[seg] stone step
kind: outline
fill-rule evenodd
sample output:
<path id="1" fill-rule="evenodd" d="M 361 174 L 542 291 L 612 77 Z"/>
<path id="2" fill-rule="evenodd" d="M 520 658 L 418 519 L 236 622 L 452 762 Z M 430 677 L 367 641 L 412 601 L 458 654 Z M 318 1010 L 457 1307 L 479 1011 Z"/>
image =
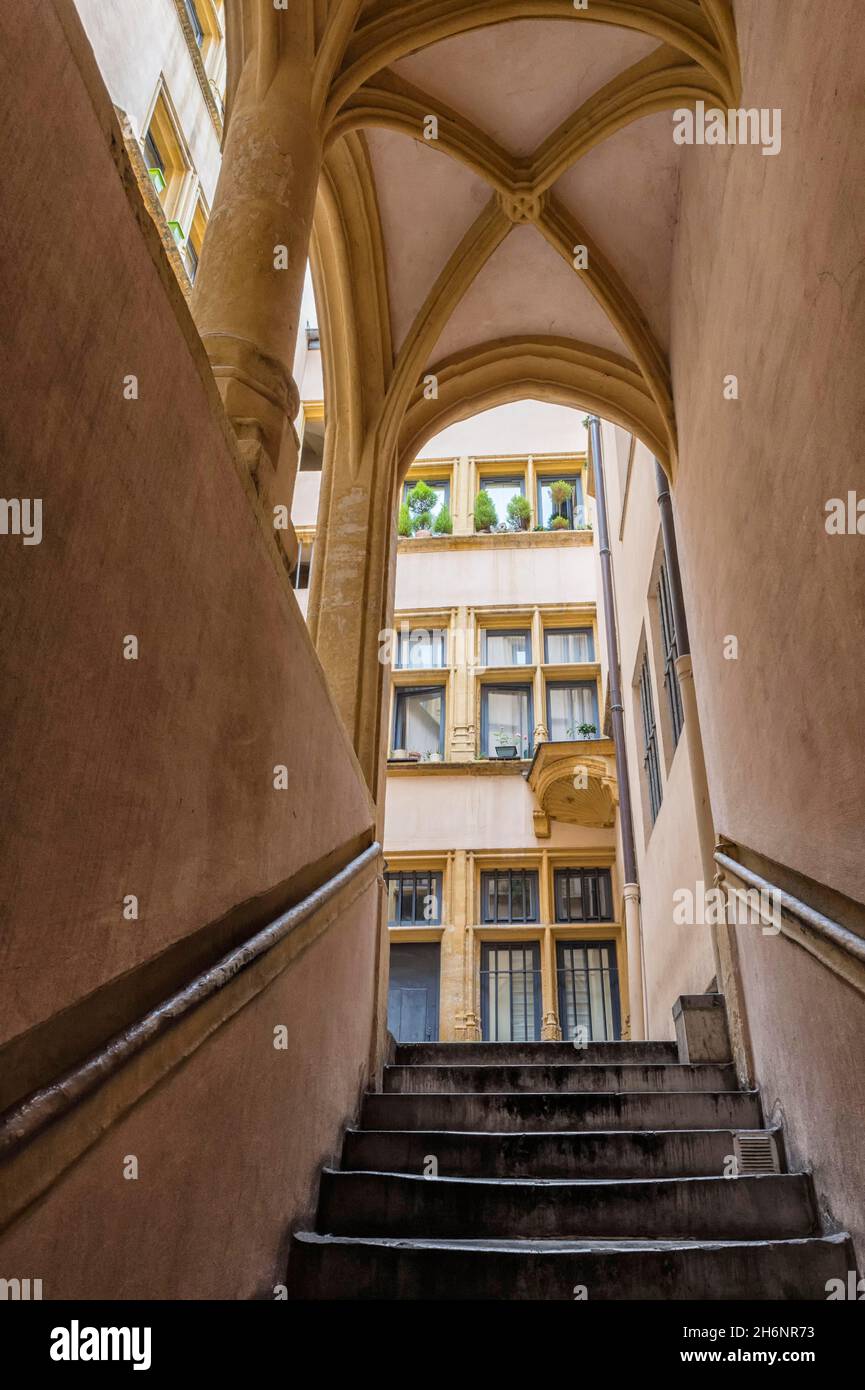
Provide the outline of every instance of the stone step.
<path id="1" fill-rule="evenodd" d="M 735 1091 L 739 1085 L 733 1064 L 675 1064 L 632 1064 L 508 1065 L 388 1066 L 384 1069 L 383 1088 L 388 1093 L 460 1093 L 519 1092 L 549 1093 L 570 1092 L 636 1092 Z"/>
<path id="2" fill-rule="evenodd" d="M 758 1092 L 689 1092 L 516 1094 L 469 1094 L 447 1093 L 409 1094 L 366 1094 L 362 1105 L 361 1128 L 377 1130 L 431 1130 L 501 1132 L 715 1129 L 757 1129 L 763 1125 Z"/>
<path id="3" fill-rule="evenodd" d="M 589 1301 L 620 1300 L 825 1300 L 827 1280 L 846 1277 L 857 1266 L 849 1237 L 843 1234 L 819 1238 L 752 1242 L 692 1241 L 552 1241 L 452 1242 L 429 1240 L 356 1239 L 300 1233 L 293 1238 L 288 1271 L 289 1296 L 294 1299 L 483 1300 L 571 1300 L 584 1288 Z"/>
<path id="4" fill-rule="evenodd" d="M 397 1045 L 394 1060 L 397 1065 L 446 1065 L 497 1064 L 501 1065 L 598 1063 L 674 1063 L 679 1060 L 676 1042 L 593 1042 L 577 1050 L 572 1043 L 562 1042 L 482 1043 L 458 1043 L 410 1043 Z"/>
<path id="5" fill-rule="evenodd" d="M 734 1153 L 734 1132 L 730 1128 L 715 1130 L 499 1133 L 495 1132 L 348 1130 L 345 1136 L 341 1167 L 345 1170 L 398 1172 L 423 1175 L 431 1155 L 436 1159 L 438 1175 L 499 1178 L 640 1178 L 698 1176 L 722 1176 L 729 1156 Z"/>
<path id="6" fill-rule="evenodd" d="M 322 1233 L 353 1236 L 460 1239 L 664 1238 L 721 1239 L 785 1239 L 816 1234 L 816 1216 L 810 1180 L 805 1174 L 611 1181 L 579 1181 L 426 1177 L 393 1173 L 345 1172 L 326 1168 L 322 1174 L 317 1227 Z"/>

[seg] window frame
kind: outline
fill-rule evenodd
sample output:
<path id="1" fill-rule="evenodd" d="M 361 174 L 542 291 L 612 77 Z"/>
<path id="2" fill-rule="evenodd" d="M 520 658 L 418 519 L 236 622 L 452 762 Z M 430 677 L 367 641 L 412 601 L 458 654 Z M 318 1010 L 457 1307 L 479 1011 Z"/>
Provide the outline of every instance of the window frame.
<path id="1" fill-rule="evenodd" d="M 481 664 L 485 667 L 490 666 L 494 669 L 525 670 L 533 666 L 532 632 L 530 627 L 501 628 L 497 627 L 481 627 Z M 490 662 L 488 658 L 488 636 L 499 637 L 522 637 L 526 639 L 526 660 L 524 664 L 514 663 L 503 665 Z"/>
<path id="2" fill-rule="evenodd" d="M 518 748 L 518 758 L 511 761 L 529 761 L 534 753 L 534 707 L 533 684 L 529 682 L 500 682 L 494 681 L 481 683 L 481 694 L 480 746 L 482 757 L 493 760 L 497 755 L 484 751 L 488 748 L 489 724 L 488 700 L 490 691 L 516 691 L 528 694 L 528 715 L 529 743 L 525 754 Z"/>
<path id="3" fill-rule="evenodd" d="M 684 715 L 680 685 L 675 663 L 679 655 L 677 634 L 666 560 L 662 560 L 659 567 L 656 594 L 664 678 L 673 748 L 677 747 L 684 725 Z"/>
<path id="4" fill-rule="evenodd" d="M 413 751 L 407 747 L 405 740 L 405 725 L 404 702 L 410 696 L 437 694 L 441 699 L 438 752 L 443 756 L 445 744 L 446 716 L 446 688 L 444 683 L 419 686 L 409 685 L 397 685 L 394 691 L 394 713 L 392 730 L 393 738 L 392 749 L 403 748 L 408 752 Z M 399 740 L 400 718 L 404 731 L 402 743 Z"/>
<path id="5" fill-rule="evenodd" d="M 434 521 L 442 507 L 447 507 L 450 511 L 451 482 L 449 477 L 430 477 L 416 476 L 404 480 L 401 498 L 401 504 L 407 505 L 408 495 L 418 483 L 423 482 L 426 486 L 438 490 L 443 490 L 444 495 L 441 504 L 431 513 Z"/>
<path id="6" fill-rule="evenodd" d="M 648 646 L 645 642 L 640 666 L 637 687 L 643 739 L 643 771 L 651 825 L 655 825 L 663 800 L 663 788 L 660 770 L 660 756 L 658 728 L 652 689 Z"/>
<path id="7" fill-rule="evenodd" d="M 586 688 L 591 690 L 593 694 L 594 725 L 597 731 L 595 737 L 601 737 L 599 714 L 598 684 L 596 680 L 590 678 L 579 680 L 546 680 L 545 685 L 545 694 L 547 729 L 550 742 L 559 742 L 582 741 L 576 734 L 570 739 L 559 740 L 552 737 L 552 730 L 553 722 L 550 697 L 553 690 L 563 689 Z"/>
<path id="8" fill-rule="evenodd" d="M 558 481 L 574 483 L 575 487 L 574 497 L 570 503 L 566 504 L 568 509 L 566 513 L 570 524 L 570 529 L 576 529 L 575 516 L 579 510 L 582 524 L 586 525 L 586 512 L 581 469 L 575 473 L 567 472 L 560 473 L 548 472 L 536 477 L 536 490 L 537 524 L 548 530 L 553 516 L 559 513 L 551 511 L 549 521 L 544 521 L 543 502 L 543 489 Z"/>
<path id="9" fill-rule="evenodd" d="M 439 870 L 415 869 L 395 869 L 385 871 L 383 876 L 387 889 L 388 927 L 429 927 L 441 925 L 443 920 L 443 873 Z M 417 918 L 417 880 L 420 876 L 429 880 L 430 892 L 435 892 L 437 907 L 437 914 L 435 918 Z M 411 878 L 412 912 L 412 921 L 404 921 L 401 916 L 404 890 L 403 881 Z M 390 919 L 390 884 L 399 879 L 398 902 L 398 914 L 395 920 Z"/>
<path id="10" fill-rule="evenodd" d="M 544 663 L 555 666 L 596 664 L 596 653 L 594 628 L 590 624 L 582 626 L 544 628 L 543 634 L 544 640 Z M 562 660 L 557 660 L 549 656 L 549 638 L 559 636 L 572 636 L 586 633 L 590 639 L 591 655 L 586 662 Z"/>
<path id="11" fill-rule="evenodd" d="M 482 926 L 513 926 L 518 928 L 540 924 L 539 870 L 527 868 L 507 868 L 495 867 L 481 871 L 480 882 L 480 917 Z M 516 876 L 523 880 L 523 898 L 525 902 L 525 889 L 527 880 L 533 883 L 533 900 L 534 916 L 515 918 L 511 915 L 502 919 L 498 915 L 498 879 L 508 877 L 508 911 L 512 915 L 513 891 L 513 881 Z M 493 898 L 495 906 L 495 915 L 491 917 L 486 916 L 486 890 L 490 879 L 495 880 Z"/>
<path id="12" fill-rule="evenodd" d="M 612 875 L 609 867 L 555 867 L 553 879 L 553 915 L 556 923 L 562 925 L 573 925 L 601 923 L 613 923 L 615 919 L 613 901 Z M 573 916 L 561 917 L 559 911 L 559 884 L 563 879 L 566 883 L 566 893 L 570 912 L 570 887 L 566 880 L 578 876 L 581 881 L 580 903 L 585 903 L 587 899 L 585 889 L 587 883 L 594 883 L 595 898 L 600 908 L 601 896 L 600 884 L 603 877 L 606 882 L 610 911 L 609 916 Z"/>
<path id="13" fill-rule="evenodd" d="M 438 625 L 426 627 L 419 625 L 409 626 L 408 633 L 399 628 L 397 632 L 396 659 L 395 670 L 405 671 L 448 670 L 447 654 L 447 644 L 448 628 Z M 441 661 L 432 665 L 419 665 L 403 662 L 404 643 L 410 648 L 412 635 L 423 632 L 430 634 L 432 647 L 438 645 Z M 436 636 L 439 639 L 437 645 L 435 640 Z"/>

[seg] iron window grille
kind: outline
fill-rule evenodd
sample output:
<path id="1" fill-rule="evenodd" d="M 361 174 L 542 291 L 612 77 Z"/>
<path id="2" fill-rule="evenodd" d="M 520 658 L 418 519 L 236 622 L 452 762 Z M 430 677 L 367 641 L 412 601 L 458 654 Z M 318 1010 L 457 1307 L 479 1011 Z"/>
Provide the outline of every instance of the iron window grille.
<path id="1" fill-rule="evenodd" d="M 482 1034 L 484 1041 L 538 1041 L 540 1037 L 541 1011 L 541 979 L 539 946 L 535 943 L 504 945 L 483 942 L 480 976 Z"/>
<path id="2" fill-rule="evenodd" d="M 557 947 L 557 969 L 559 1021 L 564 1041 L 575 1041 L 578 1029 L 584 1029 L 584 1041 L 614 1041 L 620 1038 L 619 988 L 615 944 L 611 942 L 558 942 Z"/>
<path id="3" fill-rule="evenodd" d="M 481 893 L 482 921 L 486 924 L 513 924 L 536 923 L 539 919 L 538 872 L 531 870 L 495 870 L 483 872 L 481 876 Z"/>
<path id="4" fill-rule="evenodd" d="M 643 735 L 643 764 L 648 792 L 651 820 L 653 825 L 661 808 L 662 794 L 658 749 L 657 730 L 647 651 L 645 650 L 640 672 L 639 685 Z"/>
<path id="5" fill-rule="evenodd" d="M 388 924 L 392 926 L 409 925 L 440 925 L 442 918 L 442 873 L 418 870 L 386 872 L 384 876 L 388 898 Z"/>
<path id="6" fill-rule="evenodd" d="M 608 869 L 588 868 L 565 868 L 556 870 L 554 876 L 556 922 L 566 922 L 613 921 L 611 873 Z"/>
<path id="7" fill-rule="evenodd" d="M 666 565 L 662 564 L 660 568 L 657 591 L 660 623 L 664 660 L 664 683 L 668 701 L 674 745 L 678 744 L 684 721 L 680 686 L 675 664 L 679 654 L 674 612 L 672 602 Z"/>

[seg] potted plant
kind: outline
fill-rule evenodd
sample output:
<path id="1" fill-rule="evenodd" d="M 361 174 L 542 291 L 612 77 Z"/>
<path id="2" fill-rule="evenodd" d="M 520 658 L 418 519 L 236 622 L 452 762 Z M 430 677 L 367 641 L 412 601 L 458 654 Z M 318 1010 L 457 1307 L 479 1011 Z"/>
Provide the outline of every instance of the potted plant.
<path id="1" fill-rule="evenodd" d="M 407 503 L 403 502 L 400 506 L 398 516 L 398 536 L 406 538 L 412 536 L 412 524 L 411 515 Z"/>
<path id="2" fill-rule="evenodd" d="M 433 751 L 428 756 L 428 760 L 432 763 L 441 763 L 443 759 L 442 758 L 442 754 L 437 751 Z"/>
<path id="3" fill-rule="evenodd" d="M 518 755 L 518 750 L 514 735 L 503 730 L 499 730 L 495 736 L 496 748 L 496 756 L 500 759 L 515 759 Z"/>
<path id="4" fill-rule="evenodd" d="M 552 482 L 549 486 L 549 491 L 556 508 L 556 513 L 551 519 L 550 525 L 551 529 L 563 529 L 570 526 L 570 522 L 564 510 L 565 506 L 573 500 L 574 494 L 574 485 L 562 479 Z"/>
<path id="5" fill-rule="evenodd" d="M 570 726 L 567 731 L 569 737 L 573 738 L 588 739 L 595 737 L 597 733 L 596 726 L 592 723 L 582 723 L 576 726 Z"/>
<path id="6" fill-rule="evenodd" d="M 450 535 L 453 531 L 453 523 L 450 511 L 447 503 L 443 504 L 435 518 L 433 525 L 433 533 L 437 535 Z"/>
<path id="7" fill-rule="evenodd" d="M 507 507 L 507 514 L 511 529 L 515 531 L 528 529 L 531 519 L 531 506 L 527 498 L 518 493 L 509 500 Z"/>
<path id="8" fill-rule="evenodd" d="M 489 532 L 493 526 L 498 524 L 497 510 L 489 493 L 482 489 L 476 497 L 474 507 L 474 522 L 476 532 Z"/>
<path id="9" fill-rule="evenodd" d="M 427 536 L 431 534 L 432 516 L 437 500 L 437 492 L 421 479 L 409 492 L 406 498 L 406 502 L 411 518 L 411 528 L 415 536 Z"/>

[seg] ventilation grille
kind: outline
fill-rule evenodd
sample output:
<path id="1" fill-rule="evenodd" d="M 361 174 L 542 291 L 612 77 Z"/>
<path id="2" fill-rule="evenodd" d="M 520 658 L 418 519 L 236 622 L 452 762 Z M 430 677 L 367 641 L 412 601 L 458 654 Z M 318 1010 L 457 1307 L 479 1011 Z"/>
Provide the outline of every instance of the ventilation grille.
<path id="1" fill-rule="evenodd" d="M 780 1172 L 777 1146 L 773 1135 L 765 1131 L 741 1131 L 734 1134 L 734 1151 L 738 1164 L 739 1175 L 773 1174 Z"/>

